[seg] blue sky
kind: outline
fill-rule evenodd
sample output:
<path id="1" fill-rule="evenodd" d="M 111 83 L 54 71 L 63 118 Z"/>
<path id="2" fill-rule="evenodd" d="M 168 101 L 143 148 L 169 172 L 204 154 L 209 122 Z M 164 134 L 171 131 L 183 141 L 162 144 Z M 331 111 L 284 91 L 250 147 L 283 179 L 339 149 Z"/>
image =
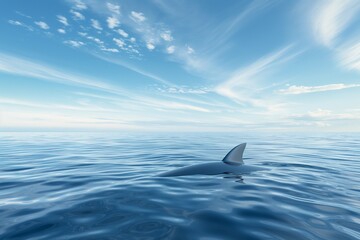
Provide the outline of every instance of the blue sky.
<path id="1" fill-rule="evenodd" d="M 201 0 L 195 1 L 151 0 L 147 1 L 85 0 L 36 0 L 32 1 L 16 0 L 2 0 L 0 4 L 0 131 L 35 130 L 168 131 L 360 131 L 360 0 L 249 1 L 228 1 Z"/>

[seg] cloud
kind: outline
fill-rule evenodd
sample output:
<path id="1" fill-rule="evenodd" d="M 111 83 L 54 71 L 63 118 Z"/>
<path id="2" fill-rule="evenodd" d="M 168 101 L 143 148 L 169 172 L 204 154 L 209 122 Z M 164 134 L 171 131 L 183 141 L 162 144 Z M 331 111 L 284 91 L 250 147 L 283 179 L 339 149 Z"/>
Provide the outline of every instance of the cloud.
<path id="1" fill-rule="evenodd" d="M 191 88 L 183 86 L 181 87 L 174 86 L 174 87 L 161 88 L 157 88 L 157 90 L 164 93 L 179 94 L 205 94 L 209 92 L 210 91 L 209 89 L 205 87 L 201 88 Z"/>
<path id="2" fill-rule="evenodd" d="M 341 65 L 350 70 L 355 70 L 360 71 L 360 41 L 357 43 L 349 45 L 350 44 L 348 44 L 339 48 L 338 47 L 338 52 L 337 57 Z"/>
<path id="3" fill-rule="evenodd" d="M 132 43 L 136 42 L 136 39 L 133 37 L 131 37 L 130 40 Z"/>
<path id="4" fill-rule="evenodd" d="M 74 0 L 74 3 L 73 8 L 77 9 L 78 10 L 83 10 L 87 9 L 87 5 L 83 2 L 80 0 Z"/>
<path id="5" fill-rule="evenodd" d="M 84 45 L 84 43 L 80 41 L 68 40 L 66 41 L 64 41 L 64 43 L 69 45 L 73 47 L 77 47 L 76 48 L 80 47 Z"/>
<path id="6" fill-rule="evenodd" d="M 96 29 L 101 31 L 102 30 L 103 30 L 98 20 L 92 19 L 91 20 L 91 26 Z"/>
<path id="7" fill-rule="evenodd" d="M 105 43 L 98 38 L 90 36 L 86 36 L 86 38 L 93 41 L 101 46 L 105 45 L 103 44 Z"/>
<path id="8" fill-rule="evenodd" d="M 138 23 L 140 23 L 146 20 L 146 18 L 143 13 L 139 12 L 132 11 L 130 17 L 132 20 Z"/>
<path id="9" fill-rule="evenodd" d="M 141 75 L 156 81 L 163 84 L 167 86 L 173 86 L 175 85 L 165 79 L 152 73 L 139 68 L 133 65 L 128 62 L 122 61 L 119 59 L 115 58 L 111 58 L 101 55 L 93 53 L 94 56 L 105 61 L 124 67 Z"/>
<path id="10" fill-rule="evenodd" d="M 284 94 L 299 94 L 310 93 L 327 91 L 331 91 L 344 89 L 349 88 L 360 87 L 360 84 L 344 84 L 340 83 L 342 84 L 333 84 L 318 86 L 295 86 L 297 85 L 290 86 L 286 89 L 281 89 L 277 92 L 279 93 Z"/>
<path id="11" fill-rule="evenodd" d="M 122 49 L 124 49 L 125 45 L 126 45 L 124 41 L 120 39 L 114 38 L 113 39 L 113 40 L 117 46 L 121 48 Z"/>
<path id="12" fill-rule="evenodd" d="M 66 31 L 63 29 L 58 29 L 57 31 L 62 34 L 66 34 Z"/>
<path id="13" fill-rule="evenodd" d="M 101 50 L 106 52 L 110 52 L 117 53 L 119 52 L 119 50 L 114 48 L 108 48 L 102 47 Z"/>
<path id="14" fill-rule="evenodd" d="M 168 48 L 166 50 L 168 54 L 171 54 L 175 52 L 175 46 L 171 45 L 173 46 L 166 47 Z"/>
<path id="15" fill-rule="evenodd" d="M 19 26 L 23 27 L 29 30 L 29 31 L 33 31 L 33 28 L 19 21 L 15 20 L 9 20 L 8 23 L 12 25 Z"/>
<path id="16" fill-rule="evenodd" d="M 338 36 L 341 33 L 347 28 L 357 14 L 360 8 L 360 1 L 356 0 L 323 0 L 316 4 L 315 5 L 312 15 L 313 20 L 312 25 L 314 35 L 318 42 L 328 47 L 332 46 L 334 41 Z"/>
<path id="17" fill-rule="evenodd" d="M 246 67 L 235 70 L 227 80 L 220 84 L 215 88 L 215 92 L 226 97 L 227 97 L 240 104 L 249 103 L 256 106 L 264 107 L 268 105 L 266 102 L 262 101 L 257 97 L 253 96 L 254 91 L 250 91 L 248 87 L 249 85 L 254 84 L 254 79 L 261 73 L 277 64 L 290 60 L 296 54 L 290 55 L 291 56 L 286 55 L 291 47 L 291 45 L 285 47 L 280 50 L 270 54 L 257 60 L 257 61 Z"/>
<path id="18" fill-rule="evenodd" d="M 164 40 L 169 42 L 174 40 L 173 39 L 173 38 L 170 31 L 166 31 L 166 32 L 161 33 L 160 37 Z"/>
<path id="19" fill-rule="evenodd" d="M 151 52 L 154 48 L 155 50 L 155 45 L 151 42 L 147 42 L 146 45 L 146 46 Z"/>
<path id="20" fill-rule="evenodd" d="M 29 60 L 5 54 L 0 53 L 0 71 L 6 73 L 29 77 L 51 81 L 69 85 L 75 85 L 83 87 L 106 91 L 114 93 L 114 92 L 119 93 L 123 91 L 117 87 L 108 84 L 101 81 L 96 80 L 89 76 L 82 76 L 64 71 L 64 70 L 51 67 L 41 63 L 37 63 L 33 60 Z"/>
<path id="21" fill-rule="evenodd" d="M 333 111 L 319 108 L 318 109 L 311 111 L 306 112 L 308 113 L 302 114 L 296 114 L 291 116 L 291 118 L 302 120 L 310 121 L 313 120 L 323 120 L 321 121 L 328 120 L 355 120 L 360 119 L 360 112 L 353 111 L 341 113 L 334 113 Z"/>
<path id="22" fill-rule="evenodd" d="M 70 13 L 74 14 L 73 15 L 73 19 L 76 20 L 85 20 L 85 16 L 81 13 L 77 11 L 75 11 L 72 9 L 71 8 Z"/>
<path id="23" fill-rule="evenodd" d="M 120 23 L 118 19 L 115 17 L 108 17 L 107 20 L 108 27 L 111 29 L 118 27 Z"/>
<path id="24" fill-rule="evenodd" d="M 119 29 L 116 31 L 122 36 L 126 38 L 130 35 L 124 31 L 125 30 Z"/>
<path id="25" fill-rule="evenodd" d="M 48 30 L 50 28 L 47 23 L 46 23 L 42 21 L 35 21 L 34 23 L 41 28 L 45 30 Z"/>
<path id="26" fill-rule="evenodd" d="M 85 32 L 78 32 L 79 35 L 83 37 L 86 37 L 88 34 Z"/>
<path id="27" fill-rule="evenodd" d="M 109 11 L 114 14 L 119 15 L 120 13 L 120 6 L 118 5 L 107 2 L 106 5 Z"/>
<path id="28" fill-rule="evenodd" d="M 66 26 L 70 26 L 69 25 L 67 18 L 61 15 L 58 15 L 57 18 L 57 20 L 61 23 Z"/>
<path id="29" fill-rule="evenodd" d="M 189 46 L 187 46 L 187 53 L 189 54 L 193 54 L 195 52 L 194 49 Z"/>

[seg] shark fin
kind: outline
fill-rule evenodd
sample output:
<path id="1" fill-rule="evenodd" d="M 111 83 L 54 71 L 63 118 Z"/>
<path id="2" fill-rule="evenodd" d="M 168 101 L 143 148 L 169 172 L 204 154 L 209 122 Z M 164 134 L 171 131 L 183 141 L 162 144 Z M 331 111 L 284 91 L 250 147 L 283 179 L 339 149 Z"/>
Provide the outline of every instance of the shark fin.
<path id="1" fill-rule="evenodd" d="M 243 153 L 245 149 L 246 145 L 246 143 L 242 143 L 235 147 L 224 157 L 222 161 L 227 164 L 236 165 L 240 165 L 244 164 L 243 159 Z"/>

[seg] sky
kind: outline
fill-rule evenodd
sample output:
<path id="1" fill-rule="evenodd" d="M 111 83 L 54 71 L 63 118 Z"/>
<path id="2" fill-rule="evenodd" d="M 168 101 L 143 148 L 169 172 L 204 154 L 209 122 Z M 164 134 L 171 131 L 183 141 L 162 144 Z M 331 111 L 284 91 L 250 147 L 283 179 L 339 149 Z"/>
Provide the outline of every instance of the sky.
<path id="1" fill-rule="evenodd" d="M 147 0 L 1 0 L 0 8 L 0 131 L 157 131 L 294 132 L 312 131 L 331 132 L 360 132 L 360 0 L 302 0 L 298 1 L 276 0 L 225 0 Z"/>

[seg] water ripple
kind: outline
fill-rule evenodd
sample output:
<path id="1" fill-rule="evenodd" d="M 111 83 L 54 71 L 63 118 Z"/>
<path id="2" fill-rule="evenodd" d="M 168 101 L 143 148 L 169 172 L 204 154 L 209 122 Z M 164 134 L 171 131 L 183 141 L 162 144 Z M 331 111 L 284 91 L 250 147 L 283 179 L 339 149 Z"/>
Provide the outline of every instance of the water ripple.
<path id="1" fill-rule="evenodd" d="M 360 148 L 359 135 L 353 134 L 307 136 L 303 135 L 198 134 L 148 134 L 50 133 L 9 133 L 0 137 L 0 239 L 360 239 L 360 189 L 357 183 L 360 176 Z M 248 142 L 245 163 L 262 166 L 267 170 L 244 175 L 225 174 L 214 176 L 188 176 L 172 178 L 157 177 L 158 173 L 187 165 L 220 160 L 235 143 L 233 139 Z"/>

